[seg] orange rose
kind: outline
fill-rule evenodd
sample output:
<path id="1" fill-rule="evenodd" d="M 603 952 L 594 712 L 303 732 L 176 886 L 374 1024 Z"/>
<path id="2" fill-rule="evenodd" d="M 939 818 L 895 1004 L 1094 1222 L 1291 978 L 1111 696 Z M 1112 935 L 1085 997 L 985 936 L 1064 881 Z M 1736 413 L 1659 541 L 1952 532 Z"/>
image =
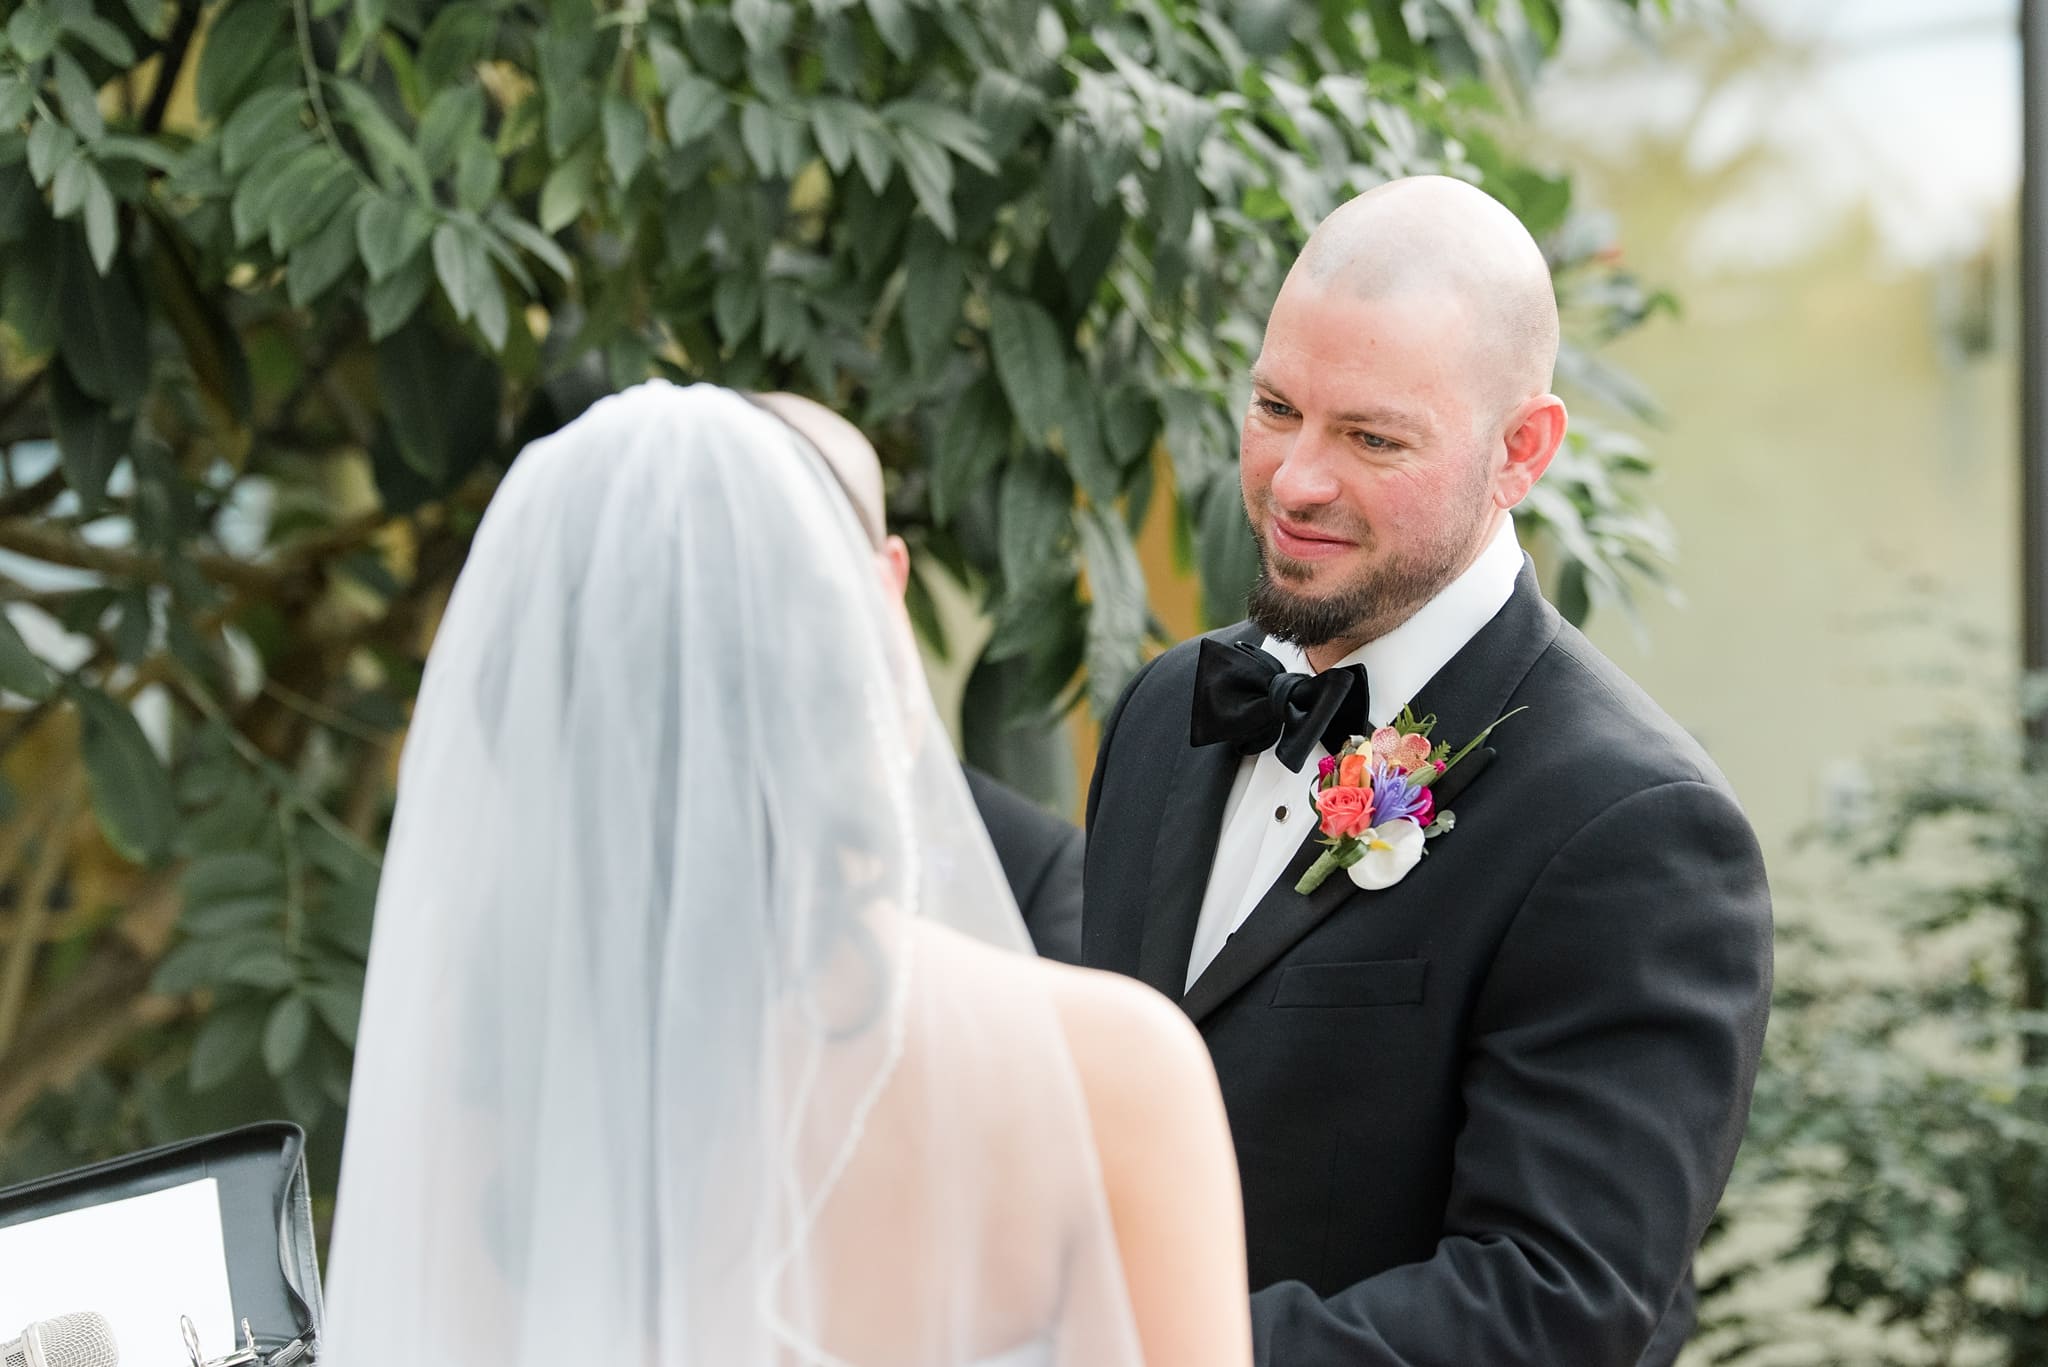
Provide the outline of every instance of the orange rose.
<path id="1" fill-rule="evenodd" d="M 1320 826 L 1325 835 L 1335 838 L 1360 836 L 1371 829 L 1373 809 L 1371 790 L 1353 786 L 1335 786 L 1323 790 L 1316 796 L 1316 804 L 1321 816 Z"/>
<path id="2" fill-rule="evenodd" d="M 1361 752 L 1343 757 L 1340 761 L 1337 773 L 1338 785 L 1353 787 L 1369 786 L 1369 757 Z"/>

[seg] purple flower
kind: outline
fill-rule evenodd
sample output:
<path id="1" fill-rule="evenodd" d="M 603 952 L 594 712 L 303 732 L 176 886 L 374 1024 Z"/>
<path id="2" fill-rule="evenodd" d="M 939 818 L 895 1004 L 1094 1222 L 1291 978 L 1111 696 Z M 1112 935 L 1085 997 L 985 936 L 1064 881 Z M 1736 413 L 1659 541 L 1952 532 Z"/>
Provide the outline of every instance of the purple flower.
<path id="1" fill-rule="evenodd" d="M 1373 819 L 1375 825 L 1402 818 L 1419 818 L 1429 801 L 1429 794 L 1419 786 L 1411 785 L 1406 776 L 1381 769 L 1373 775 Z"/>

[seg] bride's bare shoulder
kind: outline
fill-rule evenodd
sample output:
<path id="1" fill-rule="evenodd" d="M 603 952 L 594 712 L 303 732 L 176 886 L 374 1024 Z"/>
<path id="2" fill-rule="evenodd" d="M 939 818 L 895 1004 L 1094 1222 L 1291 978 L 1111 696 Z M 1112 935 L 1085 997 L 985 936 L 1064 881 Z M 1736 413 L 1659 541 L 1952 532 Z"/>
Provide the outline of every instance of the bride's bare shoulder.
<path id="1" fill-rule="evenodd" d="M 1149 986 L 1122 975 L 1064 964 L 990 946 L 942 926 L 926 923 L 926 943 L 942 970 L 987 988 L 992 1010 L 1009 989 L 1050 1004 L 1063 1029 L 1074 1062 L 1088 1091 L 1158 1095 L 1161 1088 L 1186 1089 L 1192 1081 L 1204 1094 L 1215 1086 L 1206 1047 L 1193 1024 L 1178 1006 Z"/>

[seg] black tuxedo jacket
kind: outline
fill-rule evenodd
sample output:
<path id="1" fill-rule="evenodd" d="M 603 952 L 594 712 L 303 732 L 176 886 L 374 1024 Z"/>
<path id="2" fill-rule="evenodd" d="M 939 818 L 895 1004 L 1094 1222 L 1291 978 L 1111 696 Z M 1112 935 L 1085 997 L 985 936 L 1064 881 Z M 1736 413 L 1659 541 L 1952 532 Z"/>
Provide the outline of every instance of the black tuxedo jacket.
<path id="1" fill-rule="evenodd" d="M 1691 1260 L 1726 1181 L 1746 1120 L 1770 994 L 1772 924 L 1760 850 L 1725 780 L 1697 745 L 1542 599 L 1527 561 L 1509 603 L 1413 700 L 1454 750 L 1512 708 L 1527 706 L 1486 741 L 1493 753 L 1448 806 L 1458 819 L 1401 883 L 1366 893 L 1339 872 L 1306 897 L 1292 887 L 1319 850 L 1312 837 L 1193 987 L 1181 990 L 1237 754 L 1187 743 L 1197 648 L 1188 641 L 1150 663 L 1127 689 L 1105 729 L 1089 798 L 1083 961 L 1139 977 L 1181 1002 L 1210 1044 L 1234 1134 L 1244 1196 L 1258 1363 L 1265 1367 L 1619 1367 L 1669 1363 L 1692 1326 Z M 1223 641 L 1264 639 L 1243 624 L 1214 634 Z"/>
<path id="2" fill-rule="evenodd" d="M 1082 906 L 1083 835 L 1079 829 L 981 771 L 963 766 L 971 793 L 1039 956 L 1079 964 Z"/>

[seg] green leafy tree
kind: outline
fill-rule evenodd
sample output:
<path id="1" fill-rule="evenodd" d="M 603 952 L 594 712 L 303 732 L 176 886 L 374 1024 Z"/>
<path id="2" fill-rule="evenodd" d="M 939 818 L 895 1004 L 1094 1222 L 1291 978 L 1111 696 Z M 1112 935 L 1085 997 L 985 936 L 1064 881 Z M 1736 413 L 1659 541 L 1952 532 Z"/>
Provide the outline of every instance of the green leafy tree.
<path id="1" fill-rule="evenodd" d="M 2016 709 L 1948 728 L 1884 756 L 1885 779 L 1864 810 L 1830 835 L 1843 864 L 1829 891 L 1863 921 L 1855 944 L 1796 925 L 1787 936 L 1770 1040 L 1744 1154 L 1730 1195 L 1728 1232 L 1773 1230 L 1704 1289 L 1713 1360 L 1772 1367 L 1819 1364 L 2030 1367 L 2048 1360 L 2048 766 L 2048 741 L 2022 736 Z M 1808 1302 L 1759 1311 L 1753 1286 L 1813 1285 Z"/>
<path id="2" fill-rule="evenodd" d="M 1193 3 L 1189 0 L 553 0 L 15 0 L 0 28 L 0 683 L 11 697 L 0 731 L 15 800 L 0 833 L 0 1132 L 19 1171 L 260 1113 L 296 1116 L 330 1152 L 339 1127 L 394 757 L 435 619 L 496 480 L 517 450 L 611 389 L 657 374 L 817 394 L 873 432 L 891 473 L 892 513 L 918 552 L 911 610 L 943 649 L 927 577 L 950 572 L 995 620 L 969 694 L 977 746 L 1083 699 L 1101 709 L 1140 661 L 1152 624 L 1133 534 L 1160 487 L 1212 618 L 1236 617 L 1253 564 L 1233 473 L 1238 392 L 1267 304 L 1310 226 L 1345 197 L 1391 175 L 1440 169 L 1478 180 L 1552 245 L 1576 337 L 1590 343 L 1641 320 L 1659 301 L 1609 266 L 1565 184 L 1503 152 L 1489 130 L 1559 36 L 1554 2 Z M 1569 611 L 1626 599 L 1666 547 L 1633 479 L 1648 467 L 1624 441 L 1585 424 L 1527 515 Z M 1565 368 L 1588 392 L 1632 397 L 1578 345 Z"/>

